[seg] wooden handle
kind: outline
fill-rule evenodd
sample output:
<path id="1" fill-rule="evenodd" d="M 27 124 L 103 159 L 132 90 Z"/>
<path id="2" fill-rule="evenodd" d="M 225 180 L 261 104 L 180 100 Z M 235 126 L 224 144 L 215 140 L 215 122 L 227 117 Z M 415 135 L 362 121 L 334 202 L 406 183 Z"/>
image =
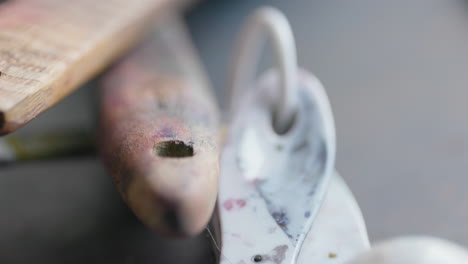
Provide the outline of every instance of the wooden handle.
<path id="1" fill-rule="evenodd" d="M 136 42 L 149 28 L 157 12 L 178 1 L 164 0 L 108 0 L 104 1 L 88 0 L 71 1 L 63 0 L 0 0 L 0 135 L 9 133 L 19 128 L 56 103 L 84 82 L 95 75 Z"/>
<path id="2" fill-rule="evenodd" d="M 153 38 L 149 40 L 127 57 L 106 75 L 102 87 L 101 112 L 99 148 L 103 159 L 124 199 L 143 223 L 161 233 L 178 236 L 189 236 L 201 232 L 208 222 L 212 213 L 217 195 L 219 166 L 218 131 L 218 109 L 208 87 L 207 81 L 184 29 L 177 22 L 168 18 L 158 26 Z"/>

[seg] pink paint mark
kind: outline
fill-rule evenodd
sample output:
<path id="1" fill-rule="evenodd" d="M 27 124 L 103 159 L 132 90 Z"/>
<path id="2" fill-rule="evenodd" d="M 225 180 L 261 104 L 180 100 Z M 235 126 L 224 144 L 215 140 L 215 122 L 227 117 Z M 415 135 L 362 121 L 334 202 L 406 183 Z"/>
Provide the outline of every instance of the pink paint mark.
<path id="1" fill-rule="evenodd" d="M 173 130 L 173 128 L 168 126 L 163 126 L 157 133 L 157 137 L 168 138 L 173 138 L 177 136 L 177 135 Z"/>
<path id="2" fill-rule="evenodd" d="M 240 209 L 244 207 L 245 207 L 246 203 L 247 202 L 243 199 L 226 199 L 228 200 L 224 201 L 223 206 L 225 209 L 229 211 L 233 209 Z"/>
<path id="3" fill-rule="evenodd" d="M 230 199 L 226 200 L 223 204 L 223 206 L 226 210 L 230 211 L 233 207 L 233 203 L 232 199 Z"/>
<path id="4" fill-rule="evenodd" d="M 236 204 L 237 204 L 239 208 L 243 208 L 246 204 L 246 201 L 242 199 L 238 199 L 237 201 L 236 199 Z"/>

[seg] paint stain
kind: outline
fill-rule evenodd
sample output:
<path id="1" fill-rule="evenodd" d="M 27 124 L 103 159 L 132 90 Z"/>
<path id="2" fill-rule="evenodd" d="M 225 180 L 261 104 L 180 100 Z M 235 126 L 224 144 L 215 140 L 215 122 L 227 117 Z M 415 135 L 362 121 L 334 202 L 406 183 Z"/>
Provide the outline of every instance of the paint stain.
<path id="1" fill-rule="evenodd" d="M 328 254 L 328 257 L 332 259 L 337 257 L 337 255 L 335 253 L 331 252 Z"/>
<path id="2" fill-rule="evenodd" d="M 304 215 L 305 218 L 309 218 L 311 213 L 309 212 L 311 211 L 306 211 Z"/>
<path id="3" fill-rule="evenodd" d="M 164 127 L 160 130 L 159 130 L 156 137 L 169 138 L 173 138 L 177 136 L 176 132 L 175 134 L 172 128 L 168 127 Z"/>
<path id="4" fill-rule="evenodd" d="M 316 190 L 315 185 L 314 188 L 307 193 L 308 196 L 313 196 L 315 194 Z"/>
<path id="5" fill-rule="evenodd" d="M 246 203 L 247 202 L 243 199 L 226 199 L 228 200 L 224 201 L 223 206 L 225 209 L 229 211 L 235 208 L 237 209 L 241 209 L 241 208 L 245 207 Z"/>
<path id="6" fill-rule="evenodd" d="M 243 208 L 246 204 L 246 201 L 242 199 L 238 199 L 240 200 L 236 200 L 236 203 L 239 208 Z"/>
<path id="7" fill-rule="evenodd" d="M 272 261 L 278 264 L 280 264 L 285 258 L 288 247 L 287 245 L 281 245 L 274 248 L 272 256 Z"/>
<path id="8" fill-rule="evenodd" d="M 233 203 L 231 199 L 226 200 L 223 204 L 223 206 L 226 210 L 230 211 L 233 207 Z"/>
<path id="9" fill-rule="evenodd" d="M 280 245 L 276 247 L 275 247 L 270 254 L 260 255 L 256 255 L 251 259 L 255 262 L 264 262 L 262 261 L 269 262 L 267 261 L 277 264 L 281 264 L 284 260 L 286 256 L 286 252 L 288 248 L 288 246 L 286 245 Z M 255 261 L 255 258 L 260 259 L 260 261 Z M 262 258 L 257 258 L 257 256 L 259 256 Z"/>
<path id="10" fill-rule="evenodd" d="M 275 220 L 282 229 L 285 230 L 287 229 L 287 225 L 289 224 L 289 220 L 286 214 L 283 210 L 282 210 L 278 212 L 274 212 L 272 215 Z"/>

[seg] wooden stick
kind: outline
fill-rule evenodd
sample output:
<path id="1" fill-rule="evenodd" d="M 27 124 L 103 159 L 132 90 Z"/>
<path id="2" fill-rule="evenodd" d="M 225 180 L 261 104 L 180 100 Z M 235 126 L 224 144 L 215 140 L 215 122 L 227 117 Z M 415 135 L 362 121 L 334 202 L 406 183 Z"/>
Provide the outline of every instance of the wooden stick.
<path id="1" fill-rule="evenodd" d="M 126 58 L 106 75 L 102 87 L 100 135 L 98 142 L 102 158 L 124 199 L 137 216 L 148 226 L 164 234 L 179 236 L 189 236 L 201 232 L 208 222 L 214 208 L 217 192 L 219 167 L 218 132 L 218 109 L 208 87 L 207 81 L 186 33 L 179 23 L 169 18 L 159 25 L 153 37 Z"/>
<path id="2" fill-rule="evenodd" d="M 160 0 L 108 0 L 104 1 L 88 0 L 71 1 L 61 0 L 7 0 L 0 2 L 0 135 L 9 133 L 19 128 L 56 103 L 84 82 L 94 76 L 141 38 L 155 18 L 158 11 L 165 10 L 168 6 L 182 1 Z"/>

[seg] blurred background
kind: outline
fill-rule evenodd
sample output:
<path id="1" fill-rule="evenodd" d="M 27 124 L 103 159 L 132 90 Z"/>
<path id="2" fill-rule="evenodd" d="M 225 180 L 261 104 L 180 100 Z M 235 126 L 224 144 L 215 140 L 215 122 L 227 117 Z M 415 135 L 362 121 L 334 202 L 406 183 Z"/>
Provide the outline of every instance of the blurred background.
<path id="1" fill-rule="evenodd" d="M 240 1 L 214 0 L 200 3 L 188 13 L 187 20 L 195 42 L 219 98 L 223 97 L 223 89 L 234 39 L 242 22 L 255 7 L 268 4 L 283 10 L 290 20 L 296 37 L 300 65 L 317 75 L 327 90 L 335 116 L 338 144 L 337 168 L 355 195 L 364 215 L 371 242 L 398 235 L 415 234 L 435 235 L 468 246 L 468 106 L 466 102 L 468 97 L 468 2 L 463 0 L 402 0 L 384 1 L 362 0 L 349 1 L 345 0 Z M 151 263 L 192 263 L 211 257 L 208 249 L 164 255 L 164 246 L 175 242 L 158 243 L 162 239 L 147 232 L 133 217 L 122 203 L 110 180 L 95 157 L 21 164 L 0 168 L 0 263 L 64 263 Z M 96 119 L 93 101 L 96 82 L 91 82 L 16 133 L 31 133 L 54 127 L 92 129 Z M 199 244 L 197 240 L 184 241 L 188 249 Z M 267 57 L 264 66 L 270 64 Z"/>

